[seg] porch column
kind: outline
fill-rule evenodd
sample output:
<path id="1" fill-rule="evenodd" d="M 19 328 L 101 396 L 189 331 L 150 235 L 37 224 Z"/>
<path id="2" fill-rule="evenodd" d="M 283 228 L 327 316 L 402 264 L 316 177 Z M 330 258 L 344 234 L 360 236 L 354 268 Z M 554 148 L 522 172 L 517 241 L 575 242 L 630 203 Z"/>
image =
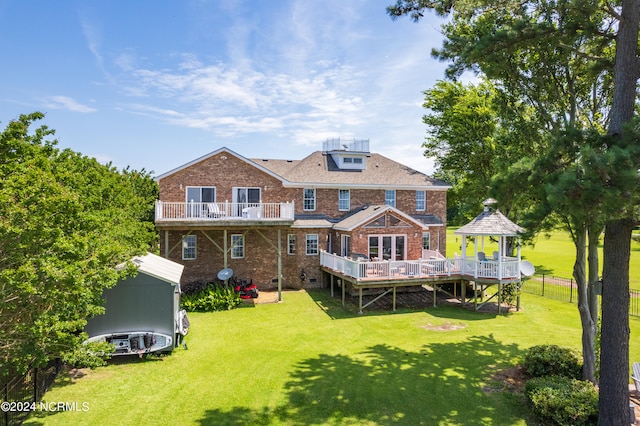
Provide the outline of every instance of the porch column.
<path id="1" fill-rule="evenodd" d="M 502 273 L 503 269 L 502 267 L 503 249 L 503 245 L 506 241 L 506 237 L 502 236 L 500 236 L 499 242 L 498 263 L 498 279 L 502 281 Z"/>
<path id="2" fill-rule="evenodd" d="M 278 254 L 277 269 L 278 277 L 278 302 L 282 302 L 282 254 L 281 229 L 278 228 L 278 250 L 277 248 Z"/>

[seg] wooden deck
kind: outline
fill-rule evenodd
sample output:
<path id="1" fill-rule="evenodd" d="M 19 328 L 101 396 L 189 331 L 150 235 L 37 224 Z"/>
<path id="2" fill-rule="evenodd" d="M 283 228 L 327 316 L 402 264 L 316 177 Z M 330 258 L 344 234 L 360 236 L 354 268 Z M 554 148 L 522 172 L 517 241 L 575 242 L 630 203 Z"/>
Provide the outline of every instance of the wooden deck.
<path id="1" fill-rule="evenodd" d="M 517 259 L 507 258 L 500 261 L 479 261 L 475 259 L 437 259 L 405 261 L 359 261 L 321 251 L 321 269 L 329 275 L 331 292 L 334 293 L 334 286 L 338 285 L 342 291 L 343 306 L 346 298 L 347 287 L 358 292 L 360 313 L 369 305 L 389 293 L 393 293 L 393 310 L 396 310 L 396 292 L 399 287 L 428 286 L 434 290 L 434 307 L 436 303 L 435 294 L 444 284 L 461 283 L 461 294 L 452 296 L 459 297 L 462 303 L 466 303 L 466 284 L 473 282 L 474 290 L 472 294 L 476 309 L 489 301 L 491 298 L 478 305 L 477 294 L 492 285 L 498 285 L 497 297 L 499 301 L 501 285 L 520 281 L 519 263 Z M 382 290 L 379 296 L 363 306 L 363 292 L 369 289 Z"/>

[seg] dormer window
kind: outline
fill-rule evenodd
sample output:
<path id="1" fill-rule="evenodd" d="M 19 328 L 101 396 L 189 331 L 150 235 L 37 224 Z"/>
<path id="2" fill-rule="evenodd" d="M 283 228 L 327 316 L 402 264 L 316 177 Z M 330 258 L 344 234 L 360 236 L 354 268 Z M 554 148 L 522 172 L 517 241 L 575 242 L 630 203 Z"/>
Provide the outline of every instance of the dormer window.
<path id="1" fill-rule="evenodd" d="M 366 158 L 371 156 L 369 149 L 369 140 L 344 139 L 336 138 L 338 139 L 328 139 L 323 145 L 323 151 L 331 157 L 340 170 L 353 170 L 357 171 L 366 169 Z"/>

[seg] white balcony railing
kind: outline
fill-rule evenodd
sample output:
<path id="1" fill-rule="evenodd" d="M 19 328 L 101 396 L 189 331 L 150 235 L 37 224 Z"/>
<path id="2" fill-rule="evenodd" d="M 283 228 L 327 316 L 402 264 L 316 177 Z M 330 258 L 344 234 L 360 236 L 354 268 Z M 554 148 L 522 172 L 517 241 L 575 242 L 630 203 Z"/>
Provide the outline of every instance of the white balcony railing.
<path id="1" fill-rule="evenodd" d="M 216 203 L 208 202 L 204 203 L 190 202 L 170 202 L 156 201 L 155 210 L 155 221 L 206 221 L 229 220 L 293 220 L 294 216 L 294 202 L 278 203 L 232 203 L 226 202 Z"/>

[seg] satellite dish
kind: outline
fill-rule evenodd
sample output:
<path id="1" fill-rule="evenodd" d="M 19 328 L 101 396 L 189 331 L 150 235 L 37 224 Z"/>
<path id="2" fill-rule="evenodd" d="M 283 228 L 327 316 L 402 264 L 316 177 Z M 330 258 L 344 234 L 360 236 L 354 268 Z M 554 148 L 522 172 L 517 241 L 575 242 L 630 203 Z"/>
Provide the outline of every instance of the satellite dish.
<path id="1" fill-rule="evenodd" d="M 218 272 L 217 276 L 219 280 L 225 281 L 230 278 L 231 278 L 233 274 L 233 270 L 230 268 L 225 268 Z"/>
<path id="2" fill-rule="evenodd" d="M 520 271 L 523 276 L 528 277 L 532 276 L 535 272 L 535 268 L 533 264 L 530 262 L 526 260 L 525 260 L 520 263 Z"/>

